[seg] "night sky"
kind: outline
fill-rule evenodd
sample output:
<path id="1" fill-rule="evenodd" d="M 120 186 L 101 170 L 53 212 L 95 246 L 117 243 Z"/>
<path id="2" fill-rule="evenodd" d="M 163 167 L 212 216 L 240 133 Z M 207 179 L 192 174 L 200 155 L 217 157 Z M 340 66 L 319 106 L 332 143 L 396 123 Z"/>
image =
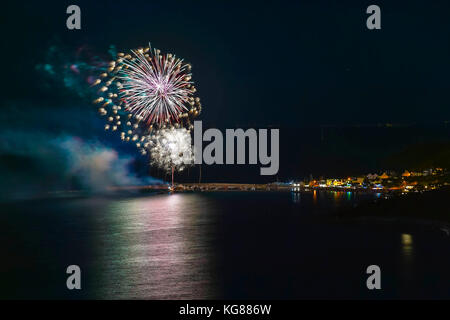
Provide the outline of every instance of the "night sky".
<path id="1" fill-rule="evenodd" d="M 272 127 L 285 128 L 285 140 L 298 142 L 295 155 L 285 152 L 280 173 L 281 178 L 303 175 L 327 173 L 326 162 L 313 167 L 319 162 L 317 158 L 304 156 L 322 152 L 316 143 L 321 143 L 320 126 L 347 126 L 383 123 L 416 124 L 438 124 L 450 118 L 448 87 L 450 83 L 450 19 L 450 1 L 350 1 L 261 1 L 257 2 L 223 1 L 129 1 L 35 1 L 11 7 L 3 4 L 1 15 L 3 76 L 0 106 L 3 111 L 1 126 L 0 172 L 10 176 L 2 182 L 15 180 L 13 173 L 21 171 L 21 164 L 29 170 L 23 181 L 39 172 L 54 176 L 54 182 L 67 179 L 67 164 L 63 160 L 64 176 L 54 172 L 50 164 L 47 172 L 41 170 L 42 152 L 26 151 L 33 133 L 57 137 L 78 137 L 84 141 L 96 139 L 106 148 L 119 149 L 120 158 L 125 155 L 135 158 L 133 151 L 119 145 L 102 131 L 82 86 L 71 84 L 57 75 L 50 81 L 38 66 L 49 62 L 49 49 L 56 46 L 68 63 L 79 52 L 86 56 L 109 60 L 108 51 L 113 45 L 119 52 L 151 43 L 164 52 L 173 52 L 193 65 L 193 77 L 204 107 L 201 117 L 205 127 L 233 128 L 238 127 Z M 72 3 L 81 7 L 82 30 L 69 31 L 66 27 L 66 9 Z M 367 30 L 365 9 L 373 3 L 381 7 L 381 30 Z M 224 173 L 211 168 L 210 180 L 223 180 Z M 350 159 L 347 164 L 331 172 L 340 172 L 346 168 L 356 168 Z M 249 180 L 258 180 L 256 168 L 246 175 Z M 142 166 L 134 162 L 132 171 L 143 172 Z M 28 167 L 35 164 L 36 152 L 40 159 L 35 171 Z M 368 164 L 356 166 L 361 171 L 372 167 Z M 24 137 L 11 139 L 17 129 Z M 303 136 L 311 130 L 316 130 L 312 136 Z M 49 189 L 62 185 L 55 182 Z M 342 145 L 349 145 L 348 138 Z M 52 61 L 55 65 L 64 61 Z M 359 135 L 353 132 L 346 135 Z"/>

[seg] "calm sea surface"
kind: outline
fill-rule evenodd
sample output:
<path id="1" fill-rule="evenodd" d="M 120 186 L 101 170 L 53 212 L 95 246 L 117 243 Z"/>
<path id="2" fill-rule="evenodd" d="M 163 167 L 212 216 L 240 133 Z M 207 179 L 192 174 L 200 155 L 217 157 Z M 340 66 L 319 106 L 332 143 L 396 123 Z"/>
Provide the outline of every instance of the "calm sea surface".
<path id="1" fill-rule="evenodd" d="M 232 299 L 251 298 L 293 299 L 298 298 L 450 298 L 450 238 L 437 227 L 415 223 L 358 222 L 333 218 L 333 213 L 343 207 L 356 205 L 362 201 L 369 201 L 378 196 L 348 193 L 324 192 L 297 194 L 286 192 L 215 192 L 209 193 L 159 194 L 135 197 L 95 197 L 87 198 L 25 201 L 1 205 L 0 224 L 0 298 L 181 299 L 228 298 Z M 73 264 L 79 265 L 82 271 L 82 291 L 70 291 L 66 289 L 66 267 Z M 366 267 L 373 264 L 379 265 L 382 273 L 382 290 L 374 292 L 366 289 Z"/>

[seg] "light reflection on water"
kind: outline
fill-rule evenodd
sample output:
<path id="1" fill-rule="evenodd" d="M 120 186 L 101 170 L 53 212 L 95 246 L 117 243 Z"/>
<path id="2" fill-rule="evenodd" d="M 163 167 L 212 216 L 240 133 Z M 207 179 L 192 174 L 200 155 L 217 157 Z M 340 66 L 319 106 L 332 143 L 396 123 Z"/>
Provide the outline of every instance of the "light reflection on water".
<path id="1" fill-rule="evenodd" d="M 300 203 L 301 199 L 301 195 L 300 192 L 292 192 L 292 199 L 293 203 Z"/>
<path id="2" fill-rule="evenodd" d="M 7 227 L 0 234 L 6 235 L 0 259 L 9 263 L 11 272 L 2 278 L 4 297 L 13 289 L 19 298 L 33 298 L 52 297 L 115 299 L 127 298 L 148 299 L 196 299 L 209 298 L 248 299 L 356 297 L 373 297 L 365 286 L 366 269 L 369 264 L 379 264 L 383 274 L 382 297 L 450 297 L 449 276 L 450 260 L 446 254 L 450 248 L 448 237 L 421 227 L 387 223 L 379 224 L 335 219 L 331 213 L 344 206 L 353 206 L 363 200 L 373 200 L 377 195 L 352 192 L 311 191 L 302 193 L 274 192 L 218 192 L 154 195 L 124 198 L 96 197 L 59 201 L 53 200 L 14 204 L 3 217 Z M 80 264 L 82 271 L 82 289 L 80 293 L 66 290 L 64 269 L 70 264 Z"/>
<path id="3" fill-rule="evenodd" d="M 108 202 L 102 214 L 97 216 L 95 222 L 97 230 L 95 239 L 97 251 L 95 263 L 98 269 L 95 274 L 100 275 L 91 285 L 93 296 L 104 299 L 136 298 L 141 299 L 198 299 L 217 298 L 221 296 L 221 280 L 216 271 L 216 262 L 219 249 L 211 244 L 217 236 L 216 231 L 213 227 L 223 205 L 231 205 L 233 209 L 227 213 L 227 219 L 234 220 L 229 215 L 233 213 L 246 220 L 245 216 L 250 212 L 240 209 L 246 202 L 253 203 L 251 199 L 269 201 L 263 208 L 275 212 L 278 205 L 284 206 L 280 201 L 284 196 L 273 194 L 235 194 L 231 193 L 213 194 L 198 194 L 187 194 L 156 195 L 143 198 L 120 199 Z M 308 209 L 311 205 L 324 209 L 335 208 L 341 204 L 353 202 L 356 198 L 346 192 L 324 192 L 314 191 L 308 194 L 295 193 L 291 195 L 291 201 L 300 207 L 294 210 L 305 214 L 317 212 Z M 261 209 L 256 202 L 250 209 L 253 215 Z M 245 237 L 240 244 L 245 246 L 247 241 Z M 274 216 L 277 224 L 283 221 Z M 301 197 L 306 197 L 305 202 L 300 201 Z"/>
<path id="4" fill-rule="evenodd" d="M 403 233 L 401 235 L 402 251 L 405 258 L 411 258 L 413 254 L 413 239 L 412 235 Z"/>
<path id="5" fill-rule="evenodd" d="M 162 299 L 169 298 L 173 299 L 192 298 L 214 298 L 215 286 L 210 269 L 213 262 L 206 247 L 208 240 L 208 229 L 201 227 L 202 217 L 194 216 L 193 212 L 201 212 L 209 205 L 204 202 L 197 202 L 192 196 L 175 194 L 173 195 L 161 195 L 144 198 L 117 201 L 110 204 L 99 223 L 103 224 L 109 230 L 99 239 L 102 243 L 98 253 L 102 277 L 101 282 L 96 287 L 103 288 L 96 293 L 102 298 L 147 298 Z M 194 288 L 192 282 L 197 284 Z"/>
<path id="6" fill-rule="evenodd" d="M 347 282 L 357 284 L 360 278 L 359 271 L 374 261 L 388 274 L 394 272 L 396 281 L 384 282 L 386 292 L 406 295 L 410 292 L 420 292 L 415 286 L 415 240 L 411 233 L 402 233 L 395 229 L 373 229 L 369 226 L 333 225 L 309 223 L 301 217 L 326 214 L 339 207 L 352 205 L 360 200 L 377 196 L 343 192 L 314 191 L 309 193 L 204 193 L 159 195 L 142 198 L 121 199 L 108 202 L 104 212 L 95 220 L 97 230 L 95 241 L 97 250 L 96 259 L 98 282 L 91 284 L 93 296 L 98 298 L 179 299 L 274 297 L 317 297 L 326 296 L 327 288 L 340 291 Z M 353 287 L 341 296 L 366 294 L 365 288 Z M 327 268 L 318 273 L 317 268 L 323 265 L 334 266 L 338 271 Z M 311 282 L 315 285 L 306 289 L 302 284 Z M 289 210 L 301 214 L 289 215 Z"/>
<path id="7" fill-rule="evenodd" d="M 403 281 L 406 287 L 408 283 L 414 281 L 414 244 L 413 237 L 411 234 L 403 233 L 401 235 L 401 245 L 402 259 L 403 277 Z"/>

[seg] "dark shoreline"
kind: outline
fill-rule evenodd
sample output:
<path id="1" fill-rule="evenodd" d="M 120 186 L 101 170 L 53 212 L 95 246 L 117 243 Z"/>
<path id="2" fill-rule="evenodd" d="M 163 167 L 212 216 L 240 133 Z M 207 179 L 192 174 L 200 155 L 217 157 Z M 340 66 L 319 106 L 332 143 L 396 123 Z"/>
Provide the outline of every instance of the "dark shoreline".
<path id="1" fill-rule="evenodd" d="M 386 222 L 407 221 L 412 223 L 416 223 L 446 226 L 450 225 L 450 212 L 449 208 L 450 192 L 450 187 L 445 187 L 440 189 L 421 193 L 410 193 L 402 195 L 397 195 L 386 199 L 382 198 L 369 202 L 362 203 L 354 208 L 347 208 L 342 210 L 337 213 L 338 220 L 373 221 Z"/>

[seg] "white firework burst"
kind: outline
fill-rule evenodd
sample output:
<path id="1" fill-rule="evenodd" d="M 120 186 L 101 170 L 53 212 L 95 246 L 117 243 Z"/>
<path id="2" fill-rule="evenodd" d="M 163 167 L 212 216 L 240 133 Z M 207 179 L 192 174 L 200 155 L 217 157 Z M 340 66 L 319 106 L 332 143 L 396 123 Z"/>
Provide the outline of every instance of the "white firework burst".
<path id="1" fill-rule="evenodd" d="M 184 170 L 187 167 L 193 165 L 193 152 L 190 132 L 184 128 L 171 128 L 169 129 L 160 129 L 150 137 L 150 140 L 148 148 L 150 152 L 151 164 L 152 164 L 169 172 L 173 170 L 180 171 Z"/>

